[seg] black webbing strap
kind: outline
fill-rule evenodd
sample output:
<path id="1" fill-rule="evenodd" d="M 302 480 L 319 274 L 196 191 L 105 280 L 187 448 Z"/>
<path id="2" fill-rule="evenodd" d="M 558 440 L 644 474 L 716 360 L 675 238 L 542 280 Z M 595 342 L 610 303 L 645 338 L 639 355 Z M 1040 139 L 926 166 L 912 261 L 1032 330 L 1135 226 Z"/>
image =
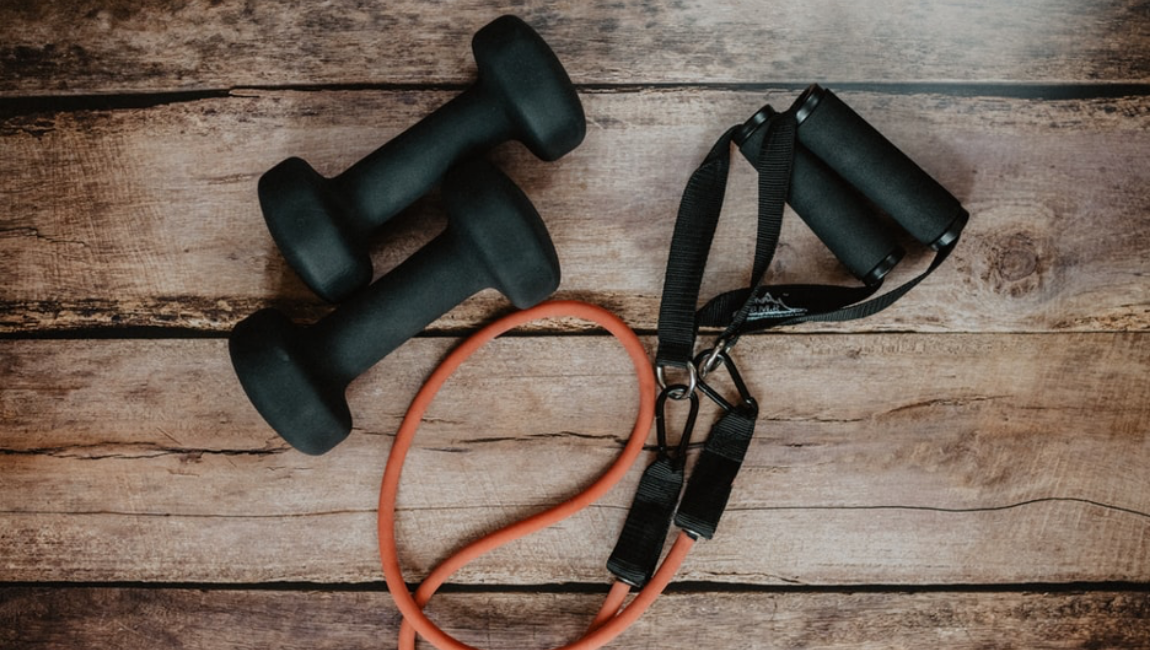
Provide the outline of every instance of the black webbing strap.
<path id="1" fill-rule="evenodd" d="M 684 484 L 685 453 L 689 444 L 699 409 L 699 395 L 686 385 L 674 385 L 662 391 L 656 401 L 655 409 L 658 455 L 641 476 L 633 502 L 616 545 L 607 563 L 608 569 L 620 580 L 641 589 L 654 575 Z M 666 404 L 674 396 L 677 401 L 685 401 L 689 410 L 681 427 L 677 444 L 672 447 L 669 441 Z"/>
<path id="2" fill-rule="evenodd" d="M 658 349 L 656 355 L 656 364 L 686 367 L 693 357 L 697 327 L 695 314 L 702 277 L 723 203 L 730 162 L 730 149 L 735 126 L 719 138 L 702 163 L 690 177 L 680 203 L 670 249 L 658 322 Z"/>
<path id="3" fill-rule="evenodd" d="M 646 468 L 639 482 L 634 499 L 615 547 L 607 563 L 608 570 L 621 580 L 637 588 L 644 587 L 654 574 L 684 483 L 684 471 L 682 463 L 677 463 L 668 456 L 660 456 Z"/>
<path id="4" fill-rule="evenodd" d="M 697 537 L 712 538 L 717 528 L 730 496 L 734 482 L 753 436 L 758 409 L 738 408 L 725 413 L 712 429 L 706 441 L 702 452 L 692 471 L 689 483 L 675 515 L 675 525 Z"/>
<path id="5" fill-rule="evenodd" d="M 931 263 L 922 273 L 890 291 L 865 302 L 858 302 L 874 294 L 882 285 L 850 287 L 830 285 L 767 285 L 730 291 L 715 297 L 699 310 L 697 320 L 699 327 L 727 327 L 722 337 L 728 339 L 746 333 L 805 322 L 839 322 L 867 317 L 887 308 L 920 283 L 940 266 L 954 249 L 955 241 L 939 249 Z"/>
<path id="6" fill-rule="evenodd" d="M 658 348 L 655 361 L 659 365 L 686 366 L 693 357 L 698 324 L 696 313 L 700 285 L 724 199 L 731 152 L 730 147 L 736 126 L 722 135 L 688 181 L 680 203 L 668 259 L 658 325 Z M 759 174 L 758 225 L 750 287 L 758 285 L 770 264 L 778 244 L 785 202 L 788 196 L 797 128 L 794 111 L 787 111 L 771 118 L 755 165 Z"/>

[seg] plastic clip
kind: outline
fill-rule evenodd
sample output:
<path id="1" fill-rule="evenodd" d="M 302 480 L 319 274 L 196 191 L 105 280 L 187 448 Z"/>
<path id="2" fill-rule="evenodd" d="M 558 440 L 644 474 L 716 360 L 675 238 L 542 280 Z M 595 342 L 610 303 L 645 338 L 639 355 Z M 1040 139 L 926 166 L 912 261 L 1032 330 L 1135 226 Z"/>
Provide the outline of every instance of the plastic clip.
<path id="1" fill-rule="evenodd" d="M 671 459 L 676 470 L 682 468 L 685 462 L 685 454 L 691 438 L 699 410 L 699 400 L 697 392 L 682 384 L 674 384 L 664 389 L 657 398 L 655 407 L 656 437 L 659 458 Z M 681 400 L 685 399 L 689 401 L 689 410 L 673 454 L 668 442 L 666 416 L 665 417 L 666 403 L 668 398 L 675 400 Z"/>

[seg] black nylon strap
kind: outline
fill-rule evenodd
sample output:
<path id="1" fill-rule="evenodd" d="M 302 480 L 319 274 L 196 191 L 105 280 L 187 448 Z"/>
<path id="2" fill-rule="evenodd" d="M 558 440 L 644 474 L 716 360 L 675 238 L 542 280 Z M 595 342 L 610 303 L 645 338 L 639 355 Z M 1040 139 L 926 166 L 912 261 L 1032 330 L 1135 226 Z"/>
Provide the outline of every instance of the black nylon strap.
<path id="1" fill-rule="evenodd" d="M 753 289 L 743 288 L 726 292 L 714 297 L 698 311 L 698 323 L 700 327 L 730 328 L 740 310 L 744 310 L 742 331 L 752 331 L 765 328 L 759 324 L 765 322 L 768 327 L 787 320 L 819 312 L 830 312 L 868 297 L 874 293 L 875 288 L 865 286 L 851 287 L 805 284 L 787 285 L 764 285 Z"/>
<path id="2" fill-rule="evenodd" d="M 931 264 L 922 273 L 896 288 L 871 300 L 830 311 L 813 313 L 784 321 L 777 325 L 787 325 L 805 322 L 836 322 L 864 318 L 875 314 L 891 305 L 920 283 L 933 272 L 943 263 L 953 250 L 957 239 L 952 243 L 940 249 L 936 254 Z"/>
<path id="3" fill-rule="evenodd" d="M 739 408 L 728 412 L 716 423 L 692 472 L 674 520 L 676 526 L 695 535 L 709 539 L 713 537 L 730 496 L 734 482 L 754 433 L 757 410 Z"/>
<path id="4" fill-rule="evenodd" d="M 642 588 L 654 574 L 684 482 L 683 466 L 667 456 L 659 456 L 643 473 L 622 531 L 607 564 L 607 569 L 621 580 L 637 588 Z"/>
<path id="5" fill-rule="evenodd" d="M 691 176 L 682 196 L 676 221 L 666 270 L 658 323 L 658 344 L 656 364 L 686 367 L 693 357 L 696 332 L 696 307 L 703 273 L 723 203 L 730 162 L 730 147 L 735 128 L 733 127 L 720 137 L 702 163 Z"/>
<path id="6" fill-rule="evenodd" d="M 780 235 L 785 205 L 789 192 L 798 124 L 793 111 L 788 111 L 771 118 L 765 126 L 768 130 L 757 157 L 756 168 L 758 172 L 758 221 L 756 245 L 750 287 L 757 286 L 761 281 L 774 256 Z"/>
<path id="7" fill-rule="evenodd" d="M 920 283 L 940 266 L 953 251 L 956 241 L 938 251 L 931 264 L 922 273 L 896 288 L 869 301 L 859 302 L 874 294 L 882 285 L 843 287 L 832 285 L 766 285 L 757 287 L 753 290 L 739 289 L 721 294 L 710 301 L 698 312 L 699 326 L 725 327 L 729 332 L 737 328 L 737 334 L 759 331 L 775 327 L 806 322 L 836 322 L 862 318 L 875 314 L 891 305 Z"/>
<path id="8" fill-rule="evenodd" d="M 690 178 L 682 196 L 669 254 L 659 318 L 657 365 L 686 366 L 693 356 L 698 324 L 696 310 L 700 285 L 724 199 L 730 161 L 730 147 L 736 126 L 722 135 Z M 798 123 L 792 110 L 774 116 L 768 121 L 756 165 L 759 172 L 758 223 L 750 288 L 758 286 L 772 260 L 779 240 L 785 204 L 789 191 Z M 751 305 L 747 303 L 746 308 L 738 310 L 735 319 L 741 323 Z"/>

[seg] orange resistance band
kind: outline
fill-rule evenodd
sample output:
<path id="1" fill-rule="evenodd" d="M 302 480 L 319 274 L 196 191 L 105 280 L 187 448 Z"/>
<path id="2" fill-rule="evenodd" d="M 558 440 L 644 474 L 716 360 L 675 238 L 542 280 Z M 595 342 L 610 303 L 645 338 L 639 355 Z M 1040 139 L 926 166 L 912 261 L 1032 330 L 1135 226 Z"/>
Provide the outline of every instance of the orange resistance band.
<path id="1" fill-rule="evenodd" d="M 399 645 L 400 650 L 414 650 L 416 632 L 441 650 L 477 650 L 444 632 L 423 613 L 422 609 L 442 584 L 457 571 L 478 556 L 565 519 L 599 499 L 623 477 L 642 451 L 653 420 L 656 385 L 646 351 L 633 331 L 617 317 L 600 307 L 576 301 L 551 301 L 505 317 L 482 329 L 449 354 L 416 395 L 399 429 L 387 462 L 381 486 L 378 514 L 378 532 L 381 562 L 388 587 L 404 619 L 401 627 Z M 634 364 L 640 395 L 639 411 L 630 438 L 616 461 L 587 489 L 561 504 L 487 535 L 463 548 L 437 566 L 421 584 L 413 596 L 408 592 L 399 563 L 395 534 L 395 504 L 403 464 L 415 433 L 433 398 L 456 369 L 482 346 L 504 332 L 534 320 L 557 317 L 573 317 L 593 322 L 605 328 L 620 341 Z M 615 581 L 602 608 L 583 637 L 557 650 L 594 650 L 608 643 L 633 624 L 661 593 L 677 572 L 694 540 L 685 533 L 680 533 L 672 548 L 650 581 L 626 608 L 621 608 L 631 586 Z"/>

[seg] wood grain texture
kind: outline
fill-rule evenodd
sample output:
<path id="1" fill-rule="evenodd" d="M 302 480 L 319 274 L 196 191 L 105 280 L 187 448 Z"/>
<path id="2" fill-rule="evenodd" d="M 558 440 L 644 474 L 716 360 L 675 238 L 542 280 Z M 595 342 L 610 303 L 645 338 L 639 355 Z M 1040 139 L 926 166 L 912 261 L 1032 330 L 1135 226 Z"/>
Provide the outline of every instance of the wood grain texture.
<path id="1" fill-rule="evenodd" d="M 1101 82 L 1145 82 L 1150 76 L 1145 53 L 1150 22 L 1144 3 L 1133 0 L 1029 0 L 1007 4 L 978 2 L 924 3 L 907 0 L 862 4 L 820 0 L 790 4 L 623 1 L 566 2 L 458 3 L 429 12 L 422 3 L 409 1 L 367 5 L 350 1 L 269 3 L 235 0 L 85 0 L 52 2 L 5 2 L 0 8 L 0 92 L 11 95 L 174 91 L 259 86 L 398 83 L 405 84 L 467 83 L 475 70 L 468 45 L 472 33 L 501 13 L 516 13 L 533 25 L 553 47 L 577 83 L 616 84 L 736 83 L 895 80 Z"/>
<path id="2" fill-rule="evenodd" d="M 990 584 L 1150 580 L 1150 497 L 1143 473 L 1150 462 L 1150 351 L 1142 334 L 970 335 L 750 336 L 737 350 L 751 388 L 764 404 L 758 431 L 717 538 L 694 549 L 681 579 L 754 584 Z M 357 427 L 351 438 L 326 456 L 308 457 L 286 448 L 248 404 L 231 373 L 223 341 L 12 341 L 0 343 L 0 365 L 8 379 L 0 395 L 0 548 L 0 581 L 361 582 L 379 580 L 374 525 L 378 485 L 391 435 L 409 398 L 451 340 L 417 338 L 352 385 L 348 395 Z M 611 463 L 633 416 L 633 382 L 609 338 L 548 336 L 501 339 L 461 372 L 429 413 L 405 473 L 399 504 L 403 563 L 413 580 L 465 539 L 564 499 Z M 490 584 L 598 583 L 637 480 L 638 466 L 608 498 L 567 522 L 485 557 L 459 575 L 460 582 Z"/>
<path id="3" fill-rule="evenodd" d="M 141 108 L 47 112 L 9 116 L 0 123 L 0 138 L 7 153 L 0 161 L 0 273 L 0 331 L 21 332 L 136 326 L 225 331 L 258 306 L 279 305 L 298 318 L 313 319 L 325 310 L 284 264 L 262 221 L 254 192 L 258 175 L 288 155 L 305 155 L 323 174 L 337 173 L 447 99 L 448 93 L 415 91 L 301 92 L 268 91 Z M 1140 98 L 1048 101 L 987 97 L 846 92 L 842 96 L 959 197 L 973 214 L 964 239 L 946 266 L 895 308 L 863 322 L 820 326 L 825 331 L 1143 331 L 1150 325 L 1150 286 L 1146 281 L 1149 240 L 1134 235 L 1150 226 L 1150 168 L 1143 164 L 1150 145 L 1146 102 Z M 556 164 L 541 164 L 517 144 L 499 148 L 495 157 L 528 192 L 548 223 L 564 267 L 560 295 L 604 302 L 638 328 L 654 328 L 673 219 L 684 183 L 724 126 L 742 121 L 766 100 L 785 107 L 795 94 L 690 90 L 585 93 L 590 129 L 584 145 Z M 738 160 L 702 296 L 743 285 L 749 276 L 756 186 L 751 166 Z M 823 246 L 791 214 L 772 273 L 777 281 L 850 282 Z M 375 243 L 377 273 L 390 269 L 443 225 L 439 202 L 431 196 L 387 227 Z M 431 329 L 450 332 L 473 326 L 507 305 L 502 298 L 488 291 L 438 321 Z M 921 251 L 896 269 L 891 286 L 926 265 Z"/>
<path id="4" fill-rule="evenodd" d="M 378 484 L 393 433 L 412 394 L 459 336 L 510 307 L 492 291 L 468 299 L 349 388 L 355 431 L 336 451 L 316 459 L 291 450 L 253 410 L 233 376 L 222 336 L 251 311 L 272 305 L 305 322 L 328 312 L 287 269 L 264 227 L 254 195 L 258 175 L 286 156 L 301 155 L 327 176 L 339 172 L 473 82 L 472 33 L 499 14 L 516 13 L 539 29 L 579 86 L 590 124 L 585 144 L 556 164 L 542 164 L 513 143 L 491 154 L 531 196 L 552 231 L 564 270 L 559 296 L 599 302 L 649 334 L 655 322 L 674 214 L 686 179 L 718 135 L 768 101 L 781 108 L 812 80 L 831 87 L 961 199 L 973 217 L 954 257 L 895 308 L 864 321 L 744 338 L 735 353 L 763 407 L 757 432 L 716 539 L 697 545 L 667 596 L 612 648 L 1150 648 L 1150 383 L 1150 245 L 1142 234 L 1150 227 L 1150 6 L 1143 0 L 796 2 L 410 2 L 202 0 L 0 0 L 0 648 L 394 648 L 398 618 L 379 571 L 375 525 Z M 407 579 L 414 582 L 467 539 L 563 500 L 616 458 L 637 403 L 628 366 L 609 337 L 564 320 L 497 341 L 456 376 L 425 419 L 400 490 L 398 535 Z M 610 579 L 603 565 L 621 527 L 641 466 L 603 500 L 570 520 L 487 556 L 462 571 L 430 610 L 454 634 L 483 648 L 555 647 L 580 635 Z M 745 284 L 751 255 L 756 179 L 738 160 L 702 296 Z M 771 274 L 775 282 L 849 282 L 825 251 L 791 214 Z M 391 222 L 373 242 L 377 275 L 390 270 L 445 223 L 434 193 Z M 928 262 L 920 250 L 894 272 L 891 287 Z"/>
<path id="5" fill-rule="evenodd" d="M 719 593 L 676 593 L 663 596 L 638 623 L 608 646 L 622 650 L 658 647 L 709 647 L 759 649 L 789 647 L 850 648 L 932 647 L 939 648 L 1037 648 L 1093 650 L 1150 648 L 1150 597 L 1145 593 L 1103 592 L 1083 593 Z M 254 647 L 301 649 L 394 647 L 399 619 L 387 593 L 254 590 L 207 590 L 96 588 L 0 588 L 0 643 L 10 650 L 89 647 L 199 649 Z M 431 615 L 453 635 L 467 643 L 490 649 L 555 647 L 579 637 L 602 598 L 592 594 L 441 594 L 430 606 Z"/>

